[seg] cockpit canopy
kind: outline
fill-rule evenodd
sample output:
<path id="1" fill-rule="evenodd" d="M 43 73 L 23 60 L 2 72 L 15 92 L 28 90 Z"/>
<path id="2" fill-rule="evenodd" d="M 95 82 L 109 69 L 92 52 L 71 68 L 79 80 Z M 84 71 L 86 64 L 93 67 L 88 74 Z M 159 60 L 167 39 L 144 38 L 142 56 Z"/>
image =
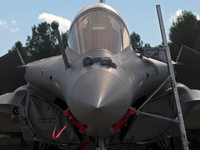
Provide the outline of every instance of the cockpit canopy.
<path id="1" fill-rule="evenodd" d="M 121 16 L 117 11 L 110 6 L 102 3 L 98 4 L 92 4 L 83 9 L 75 18 L 74 22 L 73 22 L 69 32 L 69 36 L 68 40 L 70 48 L 71 48 L 80 54 L 83 54 L 88 51 L 95 49 L 105 49 L 110 51 L 114 53 L 118 53 L 124 49 L 130 44 L 129 37 L 128 29 Z"/>

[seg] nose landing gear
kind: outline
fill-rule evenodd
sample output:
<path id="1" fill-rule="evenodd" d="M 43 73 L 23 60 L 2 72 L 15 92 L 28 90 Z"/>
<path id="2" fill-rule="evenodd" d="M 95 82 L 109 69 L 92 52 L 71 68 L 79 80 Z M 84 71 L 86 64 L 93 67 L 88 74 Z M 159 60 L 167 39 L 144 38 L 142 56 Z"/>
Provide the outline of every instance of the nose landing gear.
<path id="1" fill-rule="evenodd" d="M 108 146 L 109 142 L 110 142 L 110 138 L 100 137 L 98 138 L 97 139 L 97 147 L 96 145 L 95 150 L 110 150 Z"/>
<path id="2" fill-rule="evenodd" d="M 167 138 L 169 139 L 165 139 L 165 140 L 154 143 L 149 144 L 145 144 L 146 150 L 157 150 L 155 149 L 164 150 L 175 150 L 175 148 L 172 138 Z"/>

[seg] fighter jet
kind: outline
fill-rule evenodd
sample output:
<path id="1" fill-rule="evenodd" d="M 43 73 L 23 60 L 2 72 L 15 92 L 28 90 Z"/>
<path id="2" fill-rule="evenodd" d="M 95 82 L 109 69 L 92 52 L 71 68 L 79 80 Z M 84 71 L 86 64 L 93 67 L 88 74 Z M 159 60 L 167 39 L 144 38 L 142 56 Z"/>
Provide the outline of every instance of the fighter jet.
<path id="1" fill-rule="evenodd" d="M 69 46 L 65 50 L 61 42 L 58 30 L 59 23 L 55 21 L 50 24 L 57 35 L 60 45 L 62 55 L 44 59 L 29 63 L 25 65 L 18 51 L 14 51 L 0 58 L 1 76 L 0 116 L 8 117 L 13 123 L 7 121 L 6 124 L 1 123 L 1 132 L 8 132 L 9 127 L 11 132 L 22 132 L 24 139 L 31 139 L 36 140 L 35 149 L 50 149 L 48 145 L 64 145 L 69 149 L 89 149 L 104 150 L 121 149 L 127 146 L 131 149 L 131 145 L 141 144 L 145 145 L 147 149 L 155 149 L 158 147 L 163 150 L 169 148 L 171 144 L 168 144 L 171 137 L 180 135 L 179 128 L 177 121 L 178 114 L 170 78 L 170 74 L 166 59 L 164 48 L 139 48 L 133 51 L 130 41 L 128 28 L 123 18 L 117 10 L 103 2 L 91 4 L 83 8 L 75 17 L 69 30 L 68 41 Z M 200 127 L 200 122 L 198 119 L 200 116 L 200 90 L 198 74 L 192 61 L 199 58 L 200 54 L 184 46 L 183 46 L 176 62 L 173 62 L 173 69 L 177 75 L 177 81 L 181 81 L 181 83 L 177 83 L 177 87 L 183 113 L 186 129 L 194 129 Z M 15 66 L 18 73 L 15 75 Z M 197 88 L 193 91 L 189 88 Z"/>

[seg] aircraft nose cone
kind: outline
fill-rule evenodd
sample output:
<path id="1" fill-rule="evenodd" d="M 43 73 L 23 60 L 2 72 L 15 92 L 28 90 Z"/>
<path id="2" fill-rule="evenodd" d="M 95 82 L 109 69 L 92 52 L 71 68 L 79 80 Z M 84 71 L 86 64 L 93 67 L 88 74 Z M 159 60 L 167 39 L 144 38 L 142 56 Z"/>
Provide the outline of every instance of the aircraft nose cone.
<path id="1" fill-rule="evenodd" d="M 124 116 L 127 110 L 126 105 L 127 96 L 125 91 L 125 87 L 121 80 L 116 76 L 110 72 L 102 71 L 93 71 L 85 74 L 80 77 L 75 83 L 72 89 L 70 100 L 70 109 L 76 119 L 88 127 L 87 133 L 88 132 L 92 134 L 96 132 L 105 132 L 105 128 L 111 127 L 113 125 L 119 122 Z"/>

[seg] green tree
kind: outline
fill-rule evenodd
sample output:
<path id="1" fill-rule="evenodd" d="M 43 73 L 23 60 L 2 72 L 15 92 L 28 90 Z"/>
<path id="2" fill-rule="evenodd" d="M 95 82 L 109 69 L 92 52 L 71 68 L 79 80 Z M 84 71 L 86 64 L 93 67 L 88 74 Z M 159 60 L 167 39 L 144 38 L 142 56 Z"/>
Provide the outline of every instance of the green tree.
<path id="1" fill-rule="evenodd" d="M 164 47 L 164 43 L 162 42 L 160 42 L 162 43 L 155 47 Z"/>
<path id="2" fill-rule="evenodd" d="M 145 47 L 151 47 L 149 43 L 145 43 L 144 46 Z"/>
<path id="3" fill-rule="evenodd" d="M 54 54 L 52 54 L 54 50 L 56 43 L 56 37 L 54 31 L 51 30 L 50 24 L 45 23 L 47 22 L 43 22 L 39 24 L 38 25 L 36 28 L 35 24 L 32 28 L 32 37 L 28 36 L 26 42 L 26 49 L 27 55 L 32 59 L 29 61 L 32 61 L 48 57 L 52 56 Z"/>
<path id="4" fill-rule="evenodd" d="M 133 32 L 130 36 L 131 44 L 133 49 L 135 50 L 139 47 L 142 47 L 143 43 L 144 42 L 140 39 L 140 35 L 136 34 L 138 33 Z"/>
<path id="5" fill-rule="evenodd" d="M 60 51 L 59 44 L 58 44 L 56 36 L 53 30 L 51 29 L 50 24 L 45 23 L 47 22 L 43 22 L 37 25 L 36 27 L 35 24 L 32 28 L 32 34 L 31 36 L 27 36 L 26 45 L 24 48 L 22 44 L 20 41 L 16 42 L 9 52 L 15 49 L 18 49 L 23 58 L 25 62 L 26 63 L 30 62 L 44 58 L 51 57 L 51 56 L 60 55 Z M 61 33 L 61 38 L 65 48 L 68 46 L 68 30 L 67 32 Z"/>
<path id="6" fill-rule="evenodd" d="M 193 49 L 198 48 L 198 41 L 200 30 L 200 24 L 196 16 L 189 11 L 182 11 L 182 14 L 180 15 L 176 18 L 176 21 L 173 21 L 172 25 L 170 29 L 169 38 L 171 42 L 169 42 L 169 46 L 171 51 L 172 59 L 175 60 L 178 53 L 182 45 L 185 45 Z M 200 51 L 200 49 L 197 50 Z"/>
<path id="7" fill-rule="evenodd" d="M 61 33 L 62 44 L 63 42 L 64 48 L 68 47 L 68 31 L 67 31 L 63 33 Z M 54 48 L 52 52 L 52 55 L 60 55 L 61 54 L 59 44 L 57 43 Z"/>
<path id="8" fill-rule="evenodd" d="M 68 47 L 68 31 L 66 31 L 66 32 L 61 34 L 62 41 L 65 48 Z"/>
<path id="9" fill-rule="evenodd" d="M 14 45 L 8 52 L 10 52 L 16 49 L 19 51 L 25 63 L 29 62 L 29 59 L 26 53 L 25 48 L 26 47 L 23 47 L 22 43 L 19 41 L 17 41 Z"/>

